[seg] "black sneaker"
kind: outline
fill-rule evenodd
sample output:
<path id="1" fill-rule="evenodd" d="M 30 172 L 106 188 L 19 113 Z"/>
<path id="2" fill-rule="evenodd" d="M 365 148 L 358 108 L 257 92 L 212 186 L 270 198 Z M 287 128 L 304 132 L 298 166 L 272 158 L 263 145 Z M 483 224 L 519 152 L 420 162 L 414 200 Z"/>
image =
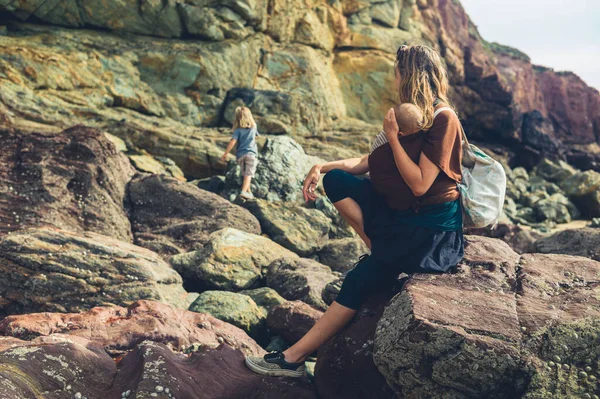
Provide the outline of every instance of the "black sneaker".
<path id="1" fill-rule="evenodd" d="M 304 362 L 296 363 L 288 363 L 285 358 L 282 352 L 275 351 L 267 354 L 262 357 L 251 356 L 247 356 L 245 360 L 247 367 L 254 372 L 262 375 L 271 376 L 302 377 L 305 373 L 305 367 Z"/>

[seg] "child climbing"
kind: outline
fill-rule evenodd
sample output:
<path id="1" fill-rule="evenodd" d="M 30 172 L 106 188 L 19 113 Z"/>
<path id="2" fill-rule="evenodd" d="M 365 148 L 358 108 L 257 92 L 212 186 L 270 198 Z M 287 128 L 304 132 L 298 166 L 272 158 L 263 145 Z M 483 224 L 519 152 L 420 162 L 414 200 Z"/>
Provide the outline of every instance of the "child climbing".
<path id="1" fill-rule="evenodd" d="M 245 107 L 237 107 L 235 111 L 235 118 L 233 126 L 233 135 L 221 159 L 224 162 L 236 143 L 238 144 L 236 152 L 237 161 L 241 168 L 243 179 L 241 190 L 240 197 L 247 200 L 254 197 L 250 189 L 252 177 L 255 175 L 257 164 L 257 149 L 256 138 L 259 134 L 250 109 Z"/>

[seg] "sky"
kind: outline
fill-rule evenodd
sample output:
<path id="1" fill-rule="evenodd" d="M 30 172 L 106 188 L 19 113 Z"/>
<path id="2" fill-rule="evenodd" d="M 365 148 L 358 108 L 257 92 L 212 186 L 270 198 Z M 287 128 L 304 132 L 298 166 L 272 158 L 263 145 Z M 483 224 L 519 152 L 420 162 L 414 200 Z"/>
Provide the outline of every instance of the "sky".
<path id="1" fill-rule="evenodd" d="M 461 0 L 462 4 L 484 39 L 491 42 L 496 42 L 514 47 L 527 54 L 534 64 L 550 67 L 558 71 L 572 71 L 582 78 L 587 84 L 600 90 L 600 0 Z"/>

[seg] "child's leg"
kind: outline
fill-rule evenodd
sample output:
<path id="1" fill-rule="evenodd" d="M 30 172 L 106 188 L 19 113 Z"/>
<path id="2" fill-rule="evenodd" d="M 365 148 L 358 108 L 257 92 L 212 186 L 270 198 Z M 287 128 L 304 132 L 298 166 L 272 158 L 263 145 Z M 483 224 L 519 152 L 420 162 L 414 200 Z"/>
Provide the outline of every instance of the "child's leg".
<path id="1" fill-rule="evenodd" d="M 242 184 L 241 191 L 250 192 L 250 188 L 252 177 L 252 176 L 247 175 L 249 176 L 243 176 L 243 180 Z"/>

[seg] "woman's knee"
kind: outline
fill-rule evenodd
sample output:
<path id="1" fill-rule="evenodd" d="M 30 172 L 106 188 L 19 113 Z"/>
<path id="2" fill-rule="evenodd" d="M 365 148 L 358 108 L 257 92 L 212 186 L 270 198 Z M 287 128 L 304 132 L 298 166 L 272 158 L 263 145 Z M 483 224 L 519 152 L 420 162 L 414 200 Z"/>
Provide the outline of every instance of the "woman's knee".
<path id="1" fill-rule="evenodd" d="M 339 303 L 347 307 L 357 310 L 367 297 L 377 291 L 379 278 L 377 269 L 370 267 L 370 259 L 367 259 L 360 263 L 353 269 L 348 272 L 345 277 L 339 294 L 336 300 Z"/>
<path id="2" fill-rule="evenodd" d="M 323 187 L 328 197 L 332 202 L 336 202 L 348 196 L 343 192 L 344 183 L 344 179 L 350 174 L 342 170 L 338 169 L 334 169 L 325 174 L 323 178 Z"/>

